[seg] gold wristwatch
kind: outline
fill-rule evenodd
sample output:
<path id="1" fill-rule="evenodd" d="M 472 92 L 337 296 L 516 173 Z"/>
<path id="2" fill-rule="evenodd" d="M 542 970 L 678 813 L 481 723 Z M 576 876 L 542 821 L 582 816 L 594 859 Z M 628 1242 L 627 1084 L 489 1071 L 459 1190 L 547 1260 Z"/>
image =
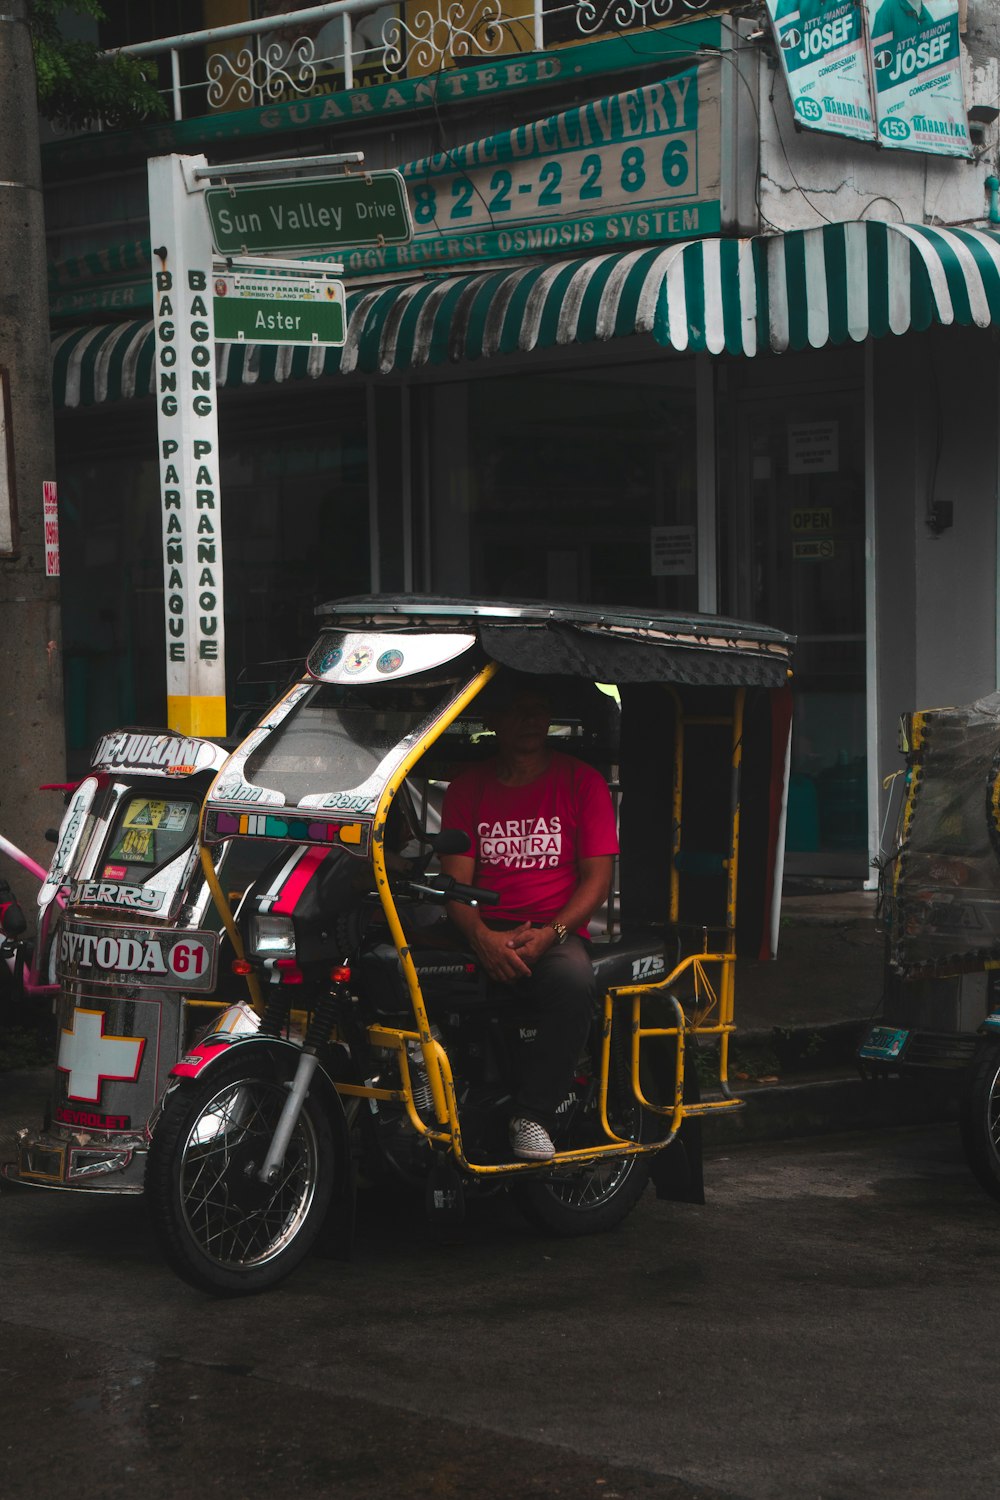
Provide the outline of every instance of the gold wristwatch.
<path id="1" fill-rule="evenodd" d="M 558 944 L 564 944 L 569 935 L 569 930 L 565 924 L 557 920 L 553 920 L 548 924 L 554 931 L 556 935 L 556 940 Z"/>

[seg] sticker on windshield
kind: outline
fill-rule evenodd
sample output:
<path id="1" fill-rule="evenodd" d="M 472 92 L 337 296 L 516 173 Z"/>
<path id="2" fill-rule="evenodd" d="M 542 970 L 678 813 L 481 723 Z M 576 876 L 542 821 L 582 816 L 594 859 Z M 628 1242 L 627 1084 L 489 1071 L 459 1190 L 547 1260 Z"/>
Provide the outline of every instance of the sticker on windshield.
<path id="1" fill-rule="evenodd" d="M 403 663 L 404 659 L 403 653 L 396 649 L 390 649 L 382 653 L 379 657 L 376 664 L 377 670 L 383 674 L 389 674 L 399 670 Z"/>
<path id="2" fill-rule="evenodd" d="M 122 859 L 130 863 L 149 864 L 155 863 L 156 849 L 154 832 L 153 828 L 127 827 L 118 843 L 108 852 L 111 860 Z"/>
<path id="3" fill-rule="evenodd" d="M 191 810 L 191 804 L 184 802 L 172 802 L 148 799 L 134 799 L 129 806 L 122 823 L 123 828 L 145 828 L 160 829 L 165 832 L 183 831 Z"/>

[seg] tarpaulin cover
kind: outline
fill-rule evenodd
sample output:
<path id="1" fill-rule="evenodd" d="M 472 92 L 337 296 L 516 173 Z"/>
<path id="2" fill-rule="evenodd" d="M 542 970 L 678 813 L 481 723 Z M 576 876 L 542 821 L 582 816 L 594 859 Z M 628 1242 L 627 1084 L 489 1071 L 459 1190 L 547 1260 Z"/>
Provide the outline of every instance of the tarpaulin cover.
<path id="1" fill-rule="evenodd" d="M 1000 760 L 1000 693 L 965 706 L 914 714 L 898 851 L 888 873 L 886 919 L 891 967 L 906 978 L 974 972 L 1000 961 L 1000 832 L 997 785 Z"/>
<path id="2" fill-rule="evenodd" d="M 562 604 L 546 601 L 481 600 L 422 595 L 371 595 L 327 602 L 315 612 L 337 627 L 407 631 L 415 629 L 476 632 L 484 654 L 506 667 L 533 674 L 573 676 L 606 683 L 662 682 L 696 686 L 783 686 L 788 680 L 794 638 L 773 627 L 691 612 L 686 614 L 631 606 Z"/>
<path id="3" fill-rule="evenodd" d="M 669 682 L 692 685 L 781 686 L 788 677 L 787 655 L 767 657 L 733 643 L 730 652 L 695 646 L 664 646 L 561 624 L 528 625 L 523 628 L 480 626 L 480 640 L 489 657 L 515 670 L 545 674 L 569 674 L 607 682 Z"/>

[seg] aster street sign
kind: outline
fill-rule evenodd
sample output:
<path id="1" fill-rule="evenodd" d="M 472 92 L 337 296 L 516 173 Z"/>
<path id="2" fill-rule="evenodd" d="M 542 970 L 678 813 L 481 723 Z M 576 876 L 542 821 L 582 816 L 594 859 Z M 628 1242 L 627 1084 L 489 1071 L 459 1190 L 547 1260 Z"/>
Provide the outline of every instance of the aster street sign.
<path id="1" fill-rule="evenodd" d="M 237 184 L 206 188 L 204 196 L 215 250 L 221 255 L 330 250 L 340 247 L 407 243 L 413 232 L 405 185 L 400 174 L 393 170 L 320 178 L 303 178 L 243 186 Z"/>
<path id="2" fill-rule="evenodd" d="M 306 279 L 256 273 L 252 275 L 216 275 L 213 283 L 214 338 L 221 342 L 242 341 L 271 344 L 344 346 L 346 330 L 345 292 L 343 283 L 336 280 Z"/>

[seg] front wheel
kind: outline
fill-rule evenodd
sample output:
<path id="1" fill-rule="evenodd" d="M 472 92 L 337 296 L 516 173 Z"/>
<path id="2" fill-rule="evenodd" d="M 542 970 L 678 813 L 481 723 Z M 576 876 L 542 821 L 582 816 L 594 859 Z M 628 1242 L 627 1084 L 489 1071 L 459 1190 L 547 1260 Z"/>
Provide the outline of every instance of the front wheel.
<path id="1" fill-rule="evenodd" d="M 333 1195 L 336 1159 L 330 1122 L 314 1092 L 307 1099 L 274 1182 L 264 1184 L 258 1175 L 287 1096 L 288 1070 L 271 1056 L 251 1053 L 226 1060 L 204 1080 L 180 1084 L 168 1095 L 153 1136 L 147 1164 L 145 1192 L 150 1218 L 162 1252 L 174 1270 L 192 1285 L 217 1295 L 234 1296 L 267 1291 L 295 1269 L 316 1242 Z"/>
<path id="2" fill-rule="evenodd" d="M 960 1109 L 960 1128 L 963 1145 L 970 1168 L 983 1189 L 995 1198 L 1000 1199 L 1000 1041 L 992 1037 L 984 1037 L 979 1044 L 965 1080 Z"/>

